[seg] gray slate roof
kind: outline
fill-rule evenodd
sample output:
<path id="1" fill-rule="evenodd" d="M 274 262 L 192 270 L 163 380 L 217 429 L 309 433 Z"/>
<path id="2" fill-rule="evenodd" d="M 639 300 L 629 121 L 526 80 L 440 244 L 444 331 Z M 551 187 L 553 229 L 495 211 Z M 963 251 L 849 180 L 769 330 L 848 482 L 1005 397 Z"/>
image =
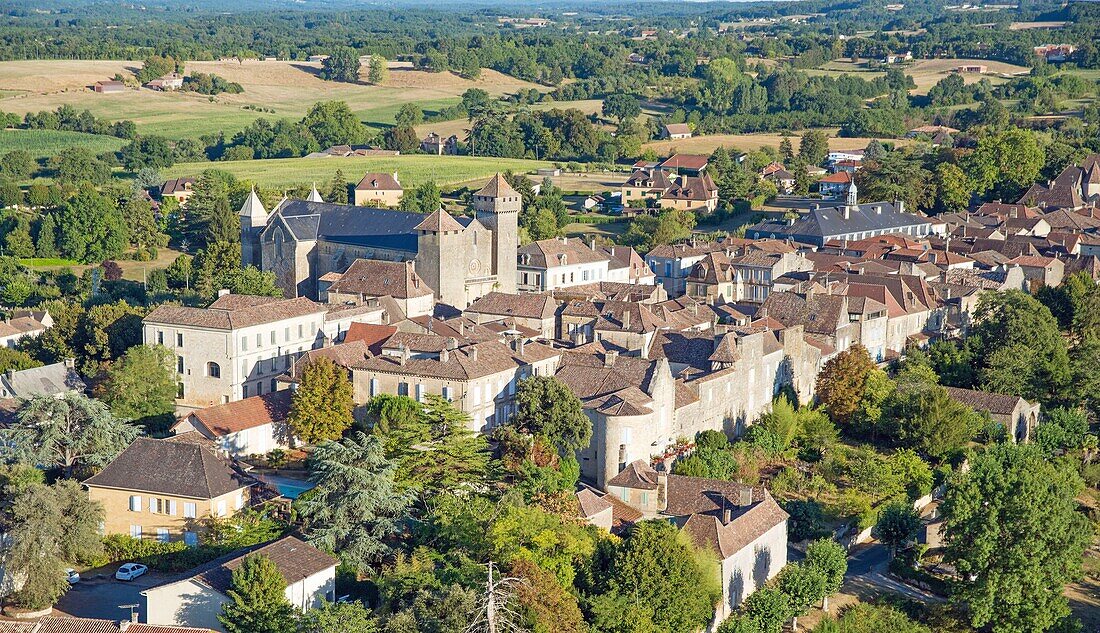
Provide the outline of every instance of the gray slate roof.
<path id="1" fill-rule="evenodd" d="M 746 236 L 750 238 L 776 237 L 781 238 L 787 237 L 794 238 L 802 237 L 826 239 L 857 232 L 895 230 L 911 226 L 929 225 L 929 220 L 920 216 L 897 211 L 892 203 L 878 202 L 870 204 L 861 204 L 851 211 L 847 219 L 844 216 L 844 207 L 823 207 L 810 211 L 791 224 L 775 220 L 765 221 L 751 227 L 746 232 Z"/>
<path id="2" fill-rule="evenodd" d="M 330 242 L 372 247 L 416 253 L 418 236 L 417 227 L 429 217 L 421 213 L 397 211 L 360 206 L 335 204 L 302 200 L 288 200 L 279 207 L 277 214 L 283 218 L 294 237 L 301 241 L 315 240 L 322 238 Z M 454 219 L 465 229 L 474 219 L 463 216 Z M 277 222 L 271 222 L 265 230 L 270 230 Z"/>
<path id="3" fill-rule="evenodd" d="M 41 395 L 60 395 L 71 391 L 82 392 L 86 390 L 87 386 L 73 367 L 68 367 L 64 361 L 54 364 L 18 371 L 8 372 L 0 376 L 0 384 L 5 397 L 16 398 L 29 398 Z"/>

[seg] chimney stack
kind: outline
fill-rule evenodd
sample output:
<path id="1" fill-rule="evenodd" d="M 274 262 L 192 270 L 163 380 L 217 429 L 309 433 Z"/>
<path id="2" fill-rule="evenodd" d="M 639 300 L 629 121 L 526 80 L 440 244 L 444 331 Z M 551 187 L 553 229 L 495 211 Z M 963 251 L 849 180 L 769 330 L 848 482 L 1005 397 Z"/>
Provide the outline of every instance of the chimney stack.
<path id="1" fill-rule="evenodd" d="M 399 363 L 401 366 L 405 366 L 410 357 L 410 351 L 408 347 L 403 343 L 399 346 Z"/>
<path id="2" fill-rule="evenodd" d="M 616 350 L 608 350 L 604 356 L 604 367 L 613 367 L 617 359 L 618 353 Z"/>
<path id="3" fill-rule="evenodd" d="M 623 330 L 629 330 L 630 326 L 630 312 L 628 307 L 622 313 L 621 321 Z"/>
<path id="4" fill-rule="evenodd" d="M 467 355 L 471 362 L 478 362 L 478 349 L 475 344 L 466 349 L 467 351 Z"/>
<path id="5" fill-rule="evenodd" d="M 740 506 L 745 507 L 752 505 L 752 486 L 745 486 L 741 488 L 739 502 Z"/>
<path id="6" fill-rule="evenodd" d="M 221 288 L 217 293 L 219 298 L 230 294 L 230 290 L 225 288 Z"/>
<path id="7" fill-rule="evenodd" d="M 732 513 L 731 509 L 727 503 L 725 498 L 723 498 L 722 525 L 728 525 L 731 521 L 731 517 Z"/>

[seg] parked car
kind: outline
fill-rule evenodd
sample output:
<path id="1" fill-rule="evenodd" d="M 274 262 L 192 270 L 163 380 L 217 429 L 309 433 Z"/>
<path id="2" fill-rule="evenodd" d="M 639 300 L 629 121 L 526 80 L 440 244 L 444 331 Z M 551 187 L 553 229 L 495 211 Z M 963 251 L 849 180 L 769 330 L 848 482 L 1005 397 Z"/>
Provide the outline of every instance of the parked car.
<path id="1" fill-rule="evenodd" d="M 67 579 L 70 584 L 75 584 L 80 581 L 80 577 L 79 572 L 72 568 L 66 568 Z"/>
<path id="2" fill-rule="evenodd" d="M 115 578 L 119 580 L 128 581 L 143 575 L 148 571 L 148 567 L 144 565 L 136 563 L 125 563 L 116 571 Z"/>

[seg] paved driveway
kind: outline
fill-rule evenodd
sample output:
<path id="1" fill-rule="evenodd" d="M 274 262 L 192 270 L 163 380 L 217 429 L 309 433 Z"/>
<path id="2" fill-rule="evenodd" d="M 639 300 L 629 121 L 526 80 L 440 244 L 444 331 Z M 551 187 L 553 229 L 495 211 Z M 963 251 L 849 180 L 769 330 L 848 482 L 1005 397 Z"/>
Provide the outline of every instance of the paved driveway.
<path id="1" fill-rule="evenodd" d="M 140 591 L 161 582 L 169 576 L 153 572 L 148 573 L 132 581 L 117 581 L 113 577 L 101 579 L 83 579 L 71 588 L 55 605 L 55 611 L 74 617 L 98 618 L 116 620 L 125 620 L 130 618 L 130 609 L 121 606 L 141 603 Z"/>

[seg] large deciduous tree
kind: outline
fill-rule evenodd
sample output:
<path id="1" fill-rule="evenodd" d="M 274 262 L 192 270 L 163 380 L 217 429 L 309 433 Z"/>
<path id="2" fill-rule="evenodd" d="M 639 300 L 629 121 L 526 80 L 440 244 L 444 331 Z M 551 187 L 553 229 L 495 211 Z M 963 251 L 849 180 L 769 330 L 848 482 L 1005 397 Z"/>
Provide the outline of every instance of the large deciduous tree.
<path id="1" fill-rule="evenodd" d="M 48 395 L 34 397 L 23 406 L 15 423 L 0 431 L 2 450 L 9 458 L 19 462 L 59 469 L 64 477 L 70 478 L 78 471 L 107 464 L 137 437 L 139 429 L 123 419 L 117 418 L 105 404 L 80 394 L 69 393 L 59 397 Z"/>
<path id="2" fill-rule="evenodd" d="M 311 479 L 317 486 L 298 501 L 298 509 L 304 521 L 305 535 L 312 544 L 331 552 L 340 552 L 345 561 L 362 572 L 391 550 L 385 540 L 400 530 L 399 521 L 405 514 L 410 502 L 410 496 L 399 491 L 395 481 L 395 464 L 386 458 L 380 439 L 358 432 L 338 442 L 328 442 L 318 447 L 307 460 Z"/>
<path id="3" fill-rule="evenodd" d="M 1030 295 L 1018 290 L 983 293 L 974 314 L 972 333 L 974 340 L 975 363 L 979 370 L 979 381 L 985 390 L 1020 396 L 1030 400 L 1049 401 L 1061 395 L 1071 377 L 1066 343 L 1050 310 Z"/>
<path id="4" fill-rule="evenodd" d="M 32 482 L 15 488 L 10 481 L 5 487 L 5 494 L 18 489 L 11 503 L 9 525 L 6 531 L 4 564 L 5 574 L 12 578 L 22 578 L 23 582 L 13 597 L 18 604 L 33 610 L 51 606 L 69 587 L 65 572 L 67 564 L 91 562 L 103 552 L 98 528 L 105 514 L 102 505 L 89 499 L 79 483 L 71 480 L 60 480 L 52 486 Z"/>
<path id="5" fill-rule="evenodd" d="M 863 398 L 868 375 L 875 369 L 875 365 L 867 351 L 862 345 L 856 344 L 838 354 L 827 362 L 817 378 L 816 393 L 825 410 L 833 420 L 840 424 L 847 424 L 859 408 L 860 403 Z"/>
<path id="6" fill-rule="evenodd" d="M 521 429 L 531 434 L 545 436 L 562 454 L 568 454 L 587 447 L 591 441 L 592 431 L 592 421 L 584 414 L 579 399 L 565 384 L 550 376 L 532 376 L 520 382 L 516 395 L 518 409 L 516 422 Z"/>
<path id="7" fill-rule="evenodd" d="M 333 49 L 329 57 L 323 60 L 320 75 L 322 79 L 340 82 L 355 83 L 359 81 L 360 60 L 357 51 L 347 47 L 338 47 Z"/>
<path id="8" fill-rule="evenodd" d="M 683 539 L 675 525 L 665 521 L 644 521 L 635 525 L 614 554 L 608 586 L 611 591 L 631 599 L 645 607 L 656 630 L 679 631 L 691 631 L 703 628 L 711 618 L 719 594 L 710 570 L 703 567 L 695 551 Z"/>
<path id="9" fill-rule="evenodd" d="M 320 356 L 309 361 L 304 367 L 298 388 L 294 391 L 289 423 L 294 435 L 302 441 L 311 444 L 326 440 L 336 440 L 351 426 L 353 419 L 354 398 L 352 385 L 345 370 L 328 357 Z"/>
<path id="10" fill-rule="evenodd" d="M 129 229 L 117 205 L 93 189 L 83 189 L 59 209 L 57 247 L 65 257 L 85 263 L 92 263 L 114 258 L 123 252 L 129 242 Z"/>
<path id="11" fill-rule="evenodd" d="M 879 540 L 890 547 L 892 553 L 896 554 L 899 549 L 916 536 L 921 524 L 919 515 L 908 502 L 895 502 L 887 505 L 882 511 L 875 527 Z"/>
<path id="12" fill-rule="evenodd" d="M 947 560 L 951 561 L 963 576 L 953 591 L 952 600 L 966 607 L 972 625 L 978 628 L 988 627 L 995 633 L 1017 633 L 1045 631 L 1070 613 L 1064 591 L 1065 585 L 1080 576 L 1083 553 L 1093 535 L 1088 520 L 1077 511 L 1075 499 L 1084 486 L 1076 470 L 1067 463 L 1047 461 L 1036 446 L 1005 444 L 992 447 L 972 460 L 970 469 L 952 476 L 941 508 Z"/>
<path id="13" fill-rule="evenodd" d="M 137 345 L 128 349 L 121 359 L 112 364 L 100 391 L 100 399 L 107 403 L 115 415 L 147 424 L 163 421 L 166 415 L 170 420 L 174 410 L 177 382 L 174 353 L 162 346 Z"/>

